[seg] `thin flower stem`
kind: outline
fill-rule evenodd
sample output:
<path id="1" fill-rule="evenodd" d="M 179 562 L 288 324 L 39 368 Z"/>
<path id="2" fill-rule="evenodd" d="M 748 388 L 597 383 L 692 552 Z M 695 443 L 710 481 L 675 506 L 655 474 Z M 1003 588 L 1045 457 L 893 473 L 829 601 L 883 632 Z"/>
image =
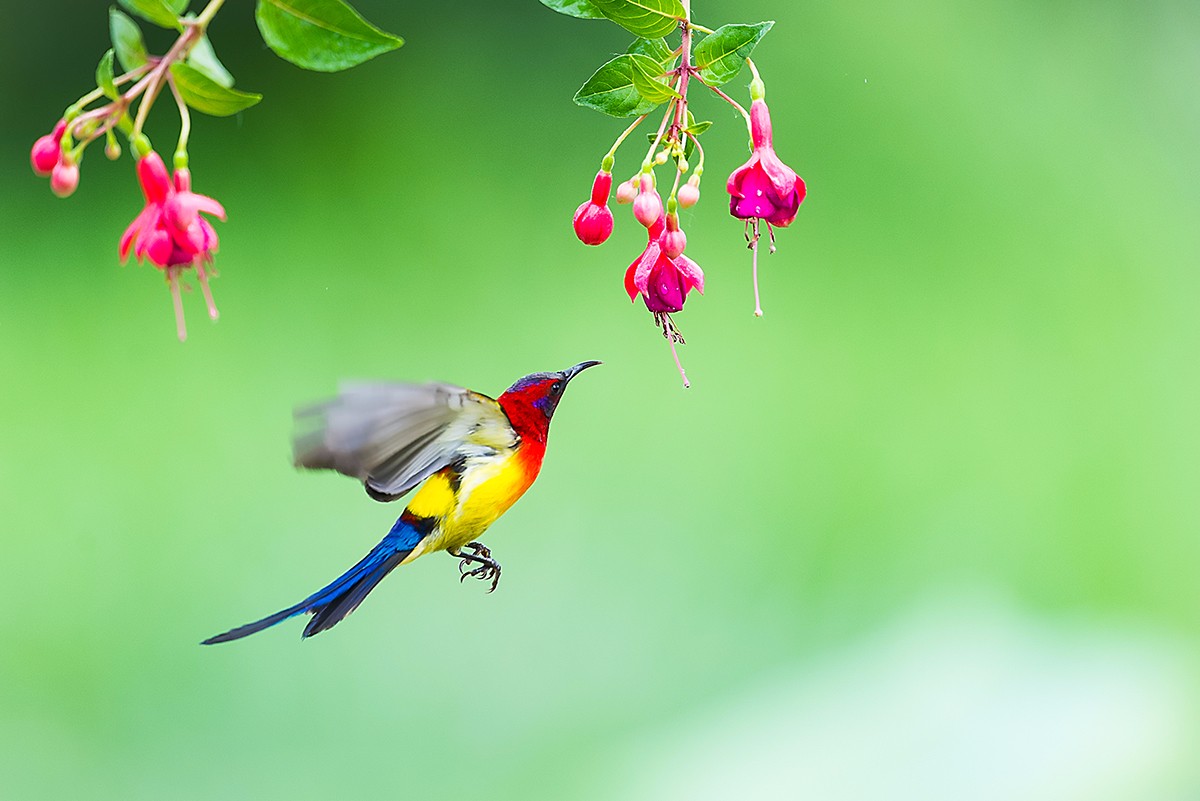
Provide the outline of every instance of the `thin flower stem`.
<path id="1" fill-rule="evenodd" d="M 171 271 L 170 267 L 168 270 L 168 281 L 170 290 L 172 297 L 176 320 L 177 328 L 177 336 L 181 342 L 185 341 L 187 337 L 186 325 L 180 290 L 179 280 L 177 271 Z"/>
<path id="2" fill-rule="evenodd" d="M 750 243 L 750 248 L 752 251 L 752 274 L 755 302 L 754 316 L 762 318 L 763 312 L 761 306 L 758 279 L 758 263 L 757 263 L 759 235 L 757 220 L 755 220 L 754 235 Z"/>
<path id="3" fill-rule="evenodd" d="M 225 0 L 211 0 L 194 22 L 202 31 L 206 29 L 211 20 L 220 9 Z"/>
<path id="4" fill-rule="evenodd" d="M 667 338 L 675 364 L 680 374 L 684 388 L 690 388 L 690 383 L 687 377 L 678 355 L 676 347 L 675 340 L 672 336 L 668 336 Z"/>
<path id="5" fill-rule="evenodd" d="M 669 195 L 669 199 L 672 199 L 676 197 L 677 192 L 681 177 L 683 173 L 681 170 L 677 169 L 675 173 L 674 181 Z"/>
<path id="6" fill-rule="evenodd" d="M 702 174 L 705 156 L 704 150 L 697 136 L 690 133 L 686 135 L 691 139 L 699 154 L 699 158 L 694 172 L 698 175 Z"/>
<path id="7" fill-rule="evenodd" d="M 623 142 L 645 119 L 647 115 L 643 115 L 634 120 L 616 140 L 606 155 L 606 160 L 614 158 L 616 152 Z"/>
<path id="8" fill-rule="evenodd" d="M 651 144 L 643 163 L 643 172 L 647 170 L 653 162 L 654 153 L 663 137 L 663 134 L 666 129 L 667 122 L 673 114 L 675 105 L 678 101 L 673 99 L 669 105 L 654 139 Z"/>
<path id="9" fill-rule="evenodd" d="M 761 81 L 760 75 L 756 66 L 752 59 L 750 57 L 746 58 L 746 62 L 751 71 L 754 80 Z"/>
<path id="10" fill-rule="evenodd" d="M 691 70 L 698 80 L 739 111 L 746 121 L 748 128 L 750 124 L 750 116 L 744 107 L 730 97 L 719 88 L 707 83 L 695 68 Z"/>
<path id="11" fill-rule="evenodd" d="M 139 94 L 144 93 L 139 106 L 132 133 L 134 137 L 140 135 L 150 108 L 153 104 L 162 88 L 164 77 L 171 65 L 185 58 L 195 44 L 204 33 L 205 27 L 225 0 L 212 0 L 198 19 L 185 22 L 185 29 L 167 53 L 154 65 L 153 69 L 124 96 L 128 102 Z"/>
<path id="12" fill-rule="evenodd" d="M 186 154 L 188 141 L 190 134 L 190 113 L 173 77 L 167 72 L 167 82 L 176 102 L 179 112 L 181 122 L 176 154 Z"/>

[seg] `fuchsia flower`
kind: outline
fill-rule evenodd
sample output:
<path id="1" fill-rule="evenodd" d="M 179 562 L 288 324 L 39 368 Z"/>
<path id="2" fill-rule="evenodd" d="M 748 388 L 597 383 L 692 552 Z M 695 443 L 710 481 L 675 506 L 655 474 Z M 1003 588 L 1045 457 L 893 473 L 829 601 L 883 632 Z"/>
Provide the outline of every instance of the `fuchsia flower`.
<path id="1" fill-rule="evenodd" d="M 648 227 L 649 241 L 643 253 L 627 269 L 624 282 L 631 301 L 635 301 L 639 294 L 669 343 L 672 354 L 685 388 L 690 385 L 676 350 L 676 344 L 686 343 L 669 315 L 682 310 L 688 293 L 694 288 L 703 295 L 704 277 L 699 265 L 680 253 L 674 257 L 668 256 L 664 249 L 663 239 L 669 232 L 662 215 Z"/>
<path id="2" fill-rule="evenodd" d="M 771 123 L 769 110 L 763 98 L 755 98 L 751 104 L 750 117 L 753 152 L 749 160 L 730 175 L 726 186 L 730 196 L 730 214 L 741 219 L 761 219 L 774 226 L 785 227 L 795 219 L 799 205 L 805 199 L 806 188 L 803 180 L 778 158 L 773 148 Z"/>
<path id="3" fill-rule="evenodd" d="M 215 320 L 218 315 L 207 281 L 206 265 L 212 265 L 212 255 L 218 247 L 218 237 L 212 225 L 199 214 L 209 214 L 223 221 L 226 215 L 222 205 L 212 198 L 191 192 L 191 173 L 185 168 L 177 169 L 172 181 L 160 156 L 152 150 L 137 162 L 138 179 L 147 204 L 125 231 L 119 243 L 119 254 L 123 264 L 131 252 L 139 262 L 146 259 L 165 272 L 174 301 L 179 339 L 186 339 L 186 333 L 178 279 L 183 270 L 194 267 L 207 303 L 210 317 Z"/>
<path id="4" fill-rule="evenodd" d="M 656 317 L 681 311 L 688 293 L 694 288 L 703 294 L 704 277 L 700 266 L 681 253 L 673 258 L 665 253 L 662 241 L 666 231 L 661 217 L 649 230 L 649 241 L 643 253 L 628 268 L 625 275 L 625 288 L 632 302 L 640 293 L 646 306 Z"/>
<path id="5" fill-rule="evenodd" d="M 580 205 L 574 214 L 573 223 L 575 232 L 580 241 L 588 245 L 599 245 L 608 239 L 612 232 L 614 224 L 613 214 L 607 205 L 612 182 L 611 173 L 602 170 L 597 173 L 594 181 L 590 200 Z"/>

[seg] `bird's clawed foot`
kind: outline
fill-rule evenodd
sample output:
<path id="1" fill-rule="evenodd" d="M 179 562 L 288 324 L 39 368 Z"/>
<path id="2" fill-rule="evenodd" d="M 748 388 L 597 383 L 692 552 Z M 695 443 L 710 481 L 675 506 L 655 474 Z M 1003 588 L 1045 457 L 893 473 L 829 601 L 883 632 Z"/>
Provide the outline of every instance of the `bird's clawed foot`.
<path id="1" fill-rule="evenodd" d="M 472 542 L 463 547 L 473 550 L 470 554 L 461 551 L 451 552 L 453 556 L 460 558 L 460 582 L 470 577 L 485 581 L 491 580 L 491 585 L 489 593 L 496 589 L 501 573 L 501 566 L 497 561 L 491 558 L 491 551 L 480 542 Z M 472 562 L 480 563 L 478 567 L 470 568 Z"/>

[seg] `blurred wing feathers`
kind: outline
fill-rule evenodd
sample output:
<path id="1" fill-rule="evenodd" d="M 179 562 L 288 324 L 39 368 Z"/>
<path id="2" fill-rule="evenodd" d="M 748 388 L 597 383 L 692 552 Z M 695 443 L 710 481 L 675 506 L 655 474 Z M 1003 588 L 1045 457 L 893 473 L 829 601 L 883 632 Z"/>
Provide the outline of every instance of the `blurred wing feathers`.
<path id="1" fill-rule="evenodd" d="M 469 456 L 491 453 L 517 444 L 517 437 L 501 408 L 493 399 L 449 384 L 350 383 L 342 385 L 336 398 L 296 411 L 297 433 L 294 442 L 294 461 L 297 467 L 334 470 L 363 481 L 369 494 L 379 500 L 395 500 L 442 468 Z"/>

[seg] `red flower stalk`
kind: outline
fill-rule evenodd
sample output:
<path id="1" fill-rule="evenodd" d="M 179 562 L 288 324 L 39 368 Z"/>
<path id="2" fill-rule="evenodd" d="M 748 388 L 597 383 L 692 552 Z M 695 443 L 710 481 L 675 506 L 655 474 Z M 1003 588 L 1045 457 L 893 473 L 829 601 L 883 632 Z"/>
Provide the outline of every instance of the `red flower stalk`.
<path id="1" fill-rule="evenodd" d="M 608 239 L 612 232 L 614 223 L 613 215 L 607 205 L 612 182 L 611 173 L 602 170 L 597 173 L 594 181 L 590 200 L 580 205 L 574 214 L 573 223 L 575 232 L 580 241 L 588 245 L 599 245 Z"/>
<path id="2" fill-rule="evenodd" d="M 119 254 L 123 264 L 132 250 L 138 261 L 148 260 L 166 274 L 174 303 L 179 339 L 187 339 L 179 285 L 179 275 L 189 267 L 194 267 L 206 301 L 210 317 L 215 320 L 218 314 L 208 285 L 206 267 L 212 264 L 212 255 L 218 247 L 218 237 L 211 224 L 199 214 L 204 213 L 225 220 L 225 212 L 221 204 L 212 198 L 191 192 L 191 173 L 185 168 L 178 169 L 171 180 L 161 157 L 153 150 L 137 162 L 138 179 L 147 204 L 125 231 L 119 243 Z"/>

